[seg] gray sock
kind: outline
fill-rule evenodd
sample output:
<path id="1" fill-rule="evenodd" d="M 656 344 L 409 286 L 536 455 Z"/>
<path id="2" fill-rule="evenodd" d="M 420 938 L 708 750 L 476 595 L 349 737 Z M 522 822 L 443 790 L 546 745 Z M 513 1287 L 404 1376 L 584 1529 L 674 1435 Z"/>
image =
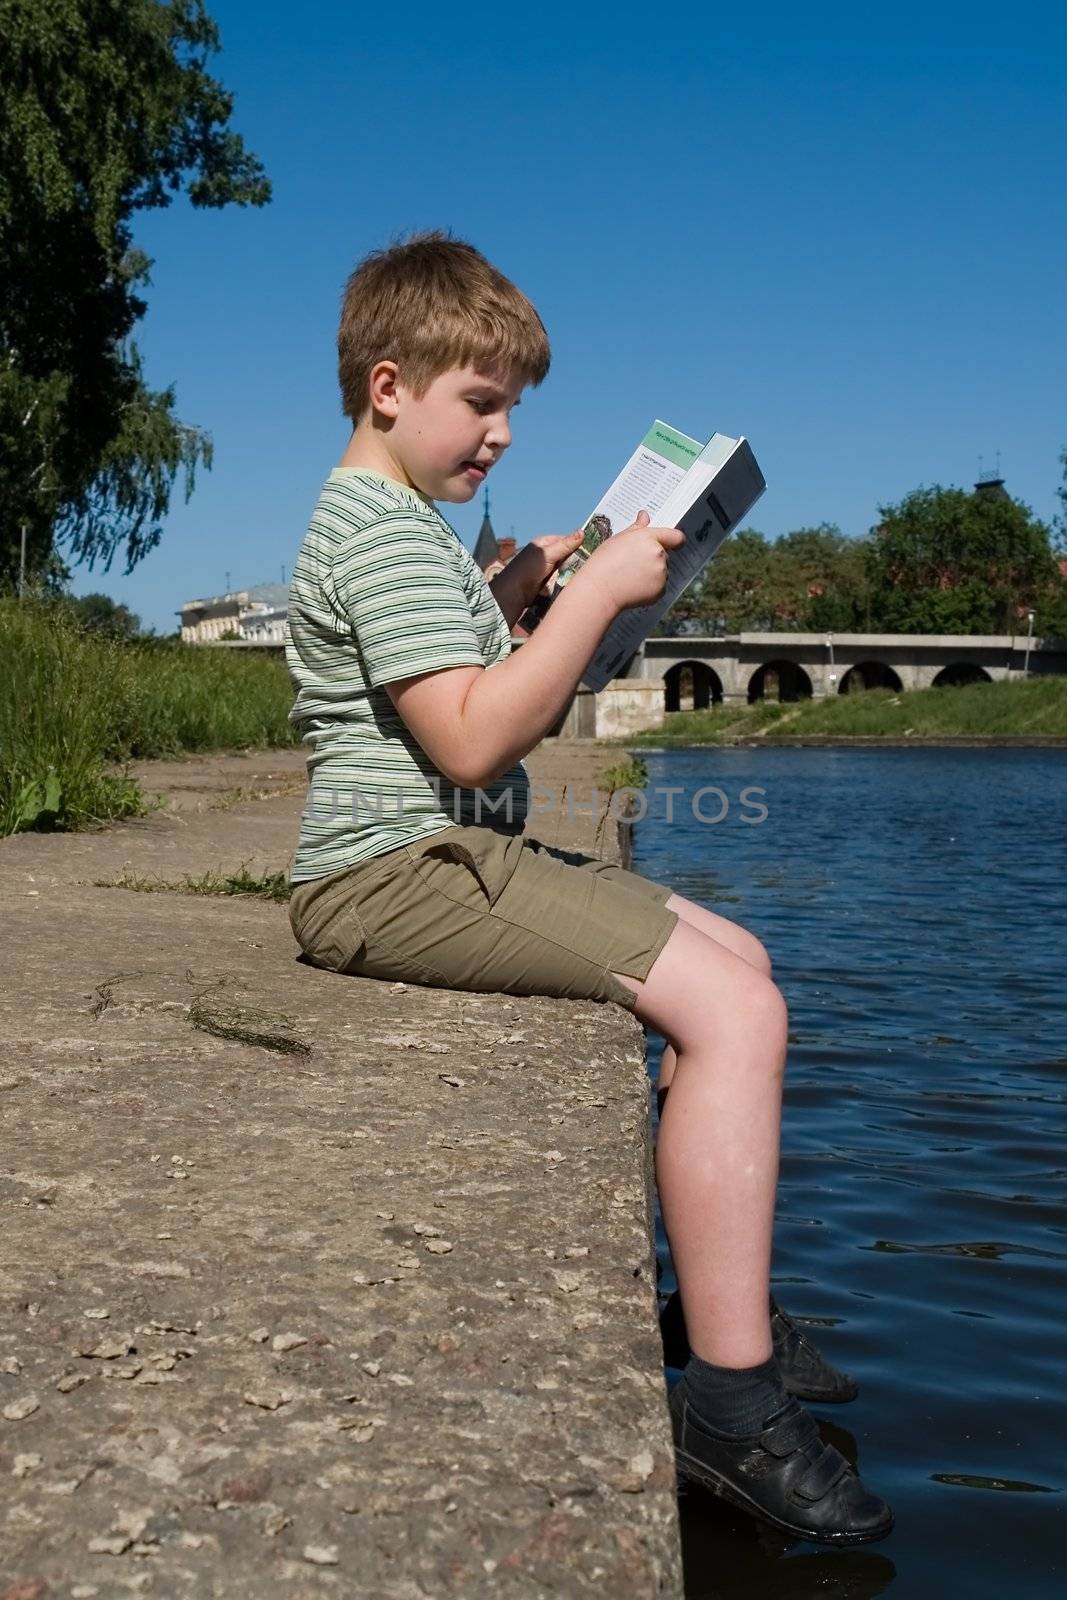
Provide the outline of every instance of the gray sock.
<path id="1" fill-rule="evenodd" d="M 738 1369 L 713 1365 L 692 1353 L 683 1374 L 689 1396 L 697 1414 L 718 1431 L 738 1437 L 759 1433 L 765 1421 L 788 1401 L 789 1396 L 783 1386 L 773 1356 L 763 1363 L 752 1367 Z"/>

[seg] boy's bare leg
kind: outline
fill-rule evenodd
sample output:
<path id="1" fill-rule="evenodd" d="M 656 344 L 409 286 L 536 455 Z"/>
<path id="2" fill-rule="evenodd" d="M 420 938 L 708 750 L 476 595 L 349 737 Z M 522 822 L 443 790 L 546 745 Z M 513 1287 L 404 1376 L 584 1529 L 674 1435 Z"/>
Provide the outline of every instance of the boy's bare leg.
<path id="1" fill-rule="evenodd" d="M 675 1054 L 675 1078 L 664 1108 L 656 1150 L 656 1172 L 663 1214 L 688 1325 L 691 1354 L 669 1399 L 679 1472 L 789 1533 L 833 1543 L 859 1543 L 883 1537 L 893 1525 L 892 1509 L 869 1489 L 838 1451 L 821 1440 L 813 1419 L 785 1389 L 773 1356 L 769 1287 L 772 1230 L 778 1169 L 781 1096 L 788 1032 L 787 1005 L 771 977 L 681 917 L 644 982 L 616 974 L 635 994 L 635 1015 L 666 1036 Z"/>
<path id="2" fill-rule="evenodd" d="M 616 974 L 636 995 L 635 1015 L 668 1038 L 676 1056 L 674 1083 L 662 1118 L 656 1149 L 656 1174 L 662 1212 L 685 1309 L 691 1349 L 705 1361 L 729 1368 L 747 1368 L 769 1360 L 772 1350 L 769 1311 L 771 1240 L 778 1169 L 780 1114 L 788 1019 L 784 998 L 769 977 L 681 918 L 645 981 Z"/>
<path id="3" fill-rule="evenodd" d="M 684 920 L 741 957 L 759 971 L 767 975 L 771 973 L 771 960 L 766 949 L 756 937 L 735 923 L 677 894 L 673 894 L 666 903 L 667 908 L 676 912 Z M 657 1083 L 659 1090 L 668 1088 L 673 1078 L 676 1064 L 676 1055 L 673 1045 L 667 1042 L 662 1053 Z"/>
<path id="4" fill-rule="evenodd" d="M 859 1387 L 849 1374 L 831 1365 L 772 1297 L 771 1306 L 775 1357 L 788 1390 L 810 1400 L 834 1403 L 855 1399 Z M 744 929 L 675 894 L 666 904 L 688 923 L 715 938 L 766 976 L 771 972 L 771 960 L 762 944 Z M 689 1345 L 684 1308 L 675 1294 L 668 1298 L 662 1323 L 665 1352 L 670 1352 L 670 1365 L 683 1365 Z M 657 1083 L 657 1094 L 667 1093 L 678 1061 L 673 1045 L 665 1043 Z"/>

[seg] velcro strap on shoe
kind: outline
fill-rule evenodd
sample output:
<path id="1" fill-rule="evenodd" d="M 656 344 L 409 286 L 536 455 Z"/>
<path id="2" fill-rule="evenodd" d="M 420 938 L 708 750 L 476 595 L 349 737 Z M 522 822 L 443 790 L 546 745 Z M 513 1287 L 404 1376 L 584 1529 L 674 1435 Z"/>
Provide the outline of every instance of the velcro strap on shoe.
<path id="1" fill-rule="evenodd" d="M 847 1461 L 834 1446 L 825 1446 L 821 1454 L 801 1480 L 792 1487 L 792 1495 L 812 1503 L 823 1498 L 850 1469 Z"/>
<path id="2" fill-rule="evenodd" d="M 791 1408 L 781 1419 L 763 1431 L 759 1437 L 759 1445 L 775 1456 L 784 1458 L 803 1446 L 818 1438 L 817 1430 L 812 1418 L 798 1406 Z"/>

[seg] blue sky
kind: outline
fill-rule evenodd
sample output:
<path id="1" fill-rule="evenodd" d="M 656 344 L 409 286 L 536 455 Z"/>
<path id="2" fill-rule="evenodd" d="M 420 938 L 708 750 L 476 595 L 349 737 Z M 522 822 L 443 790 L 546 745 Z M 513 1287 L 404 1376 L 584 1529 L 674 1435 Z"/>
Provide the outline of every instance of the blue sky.
<path id="1" fill-rule="evenodd" d="M 490 480 L 495 528 L 518 539 L 577 526 L 656 415 L 692 434 L 745 433 L 769 483 L 751 521 L 769 536 L 825 520 L 862 535 L 885 503 L 924 483 L 967 484 L 999 454 L 1008 488 L 1047 520 L 1058 510 L 1059 450 L 1067 444 L 1067 100 L 1062 89 L 1067 30 L 1063 6 L 901 6 L 776 6 L 710 8 L 377 6 L 208 0 L 223 40 L 213 71 L 236 96 L 233 124 L 263 161 L 275 188 L 267 209 L 196 212 L 183 200 L 138 220 L 136 240 L 156 260 L 140 340 L 152 385 L 176 385 L 179 415 L 213 434 L 216 461 L 186 506 L 178 494 L 160 546 L 129 575 L 75 569 L 75 592 L 104 589 L 165 632 L 182 600 L 288 574 L 320 485 L 347 442 L 335 383 L 335 323 L 343 280 L 362 254 L 413 228 L 440 226 L 475 243 L 534 299 L 553 341 L 552 372 L 514 416 L 514 444 Z M 479 503 L 441 509 L 470 546 L 481 516 Z"/>

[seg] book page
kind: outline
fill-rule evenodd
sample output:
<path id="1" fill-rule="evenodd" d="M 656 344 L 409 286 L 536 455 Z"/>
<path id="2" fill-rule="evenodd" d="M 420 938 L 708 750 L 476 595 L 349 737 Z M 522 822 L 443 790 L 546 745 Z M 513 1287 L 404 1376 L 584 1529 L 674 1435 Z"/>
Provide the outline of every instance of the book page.
<path id="1" fill-rule="evenodd" d="M 701 454 L 702 445 L 657 419 L 631 457 L 586 521 L 585 536 L 580 550 L 589 555 L 605 538 L 632 525 L 639 511 L 647 510 L 654 523 L 654 514 Z"/>
<path id="2" fill-rule="evenodd" d="M 521 627 L 529 633 L 534 630 L 562 589 L 604 539 L 632 525 L 639 511 L 646 510 L 655 524 L 655 513 L 682 481 L 701 454 L 701 443 L 657 419 L 585 523 L 583 542 L 557 573 L 555 585 L 549 594 L 538 596 L 518 620 Z"/>

